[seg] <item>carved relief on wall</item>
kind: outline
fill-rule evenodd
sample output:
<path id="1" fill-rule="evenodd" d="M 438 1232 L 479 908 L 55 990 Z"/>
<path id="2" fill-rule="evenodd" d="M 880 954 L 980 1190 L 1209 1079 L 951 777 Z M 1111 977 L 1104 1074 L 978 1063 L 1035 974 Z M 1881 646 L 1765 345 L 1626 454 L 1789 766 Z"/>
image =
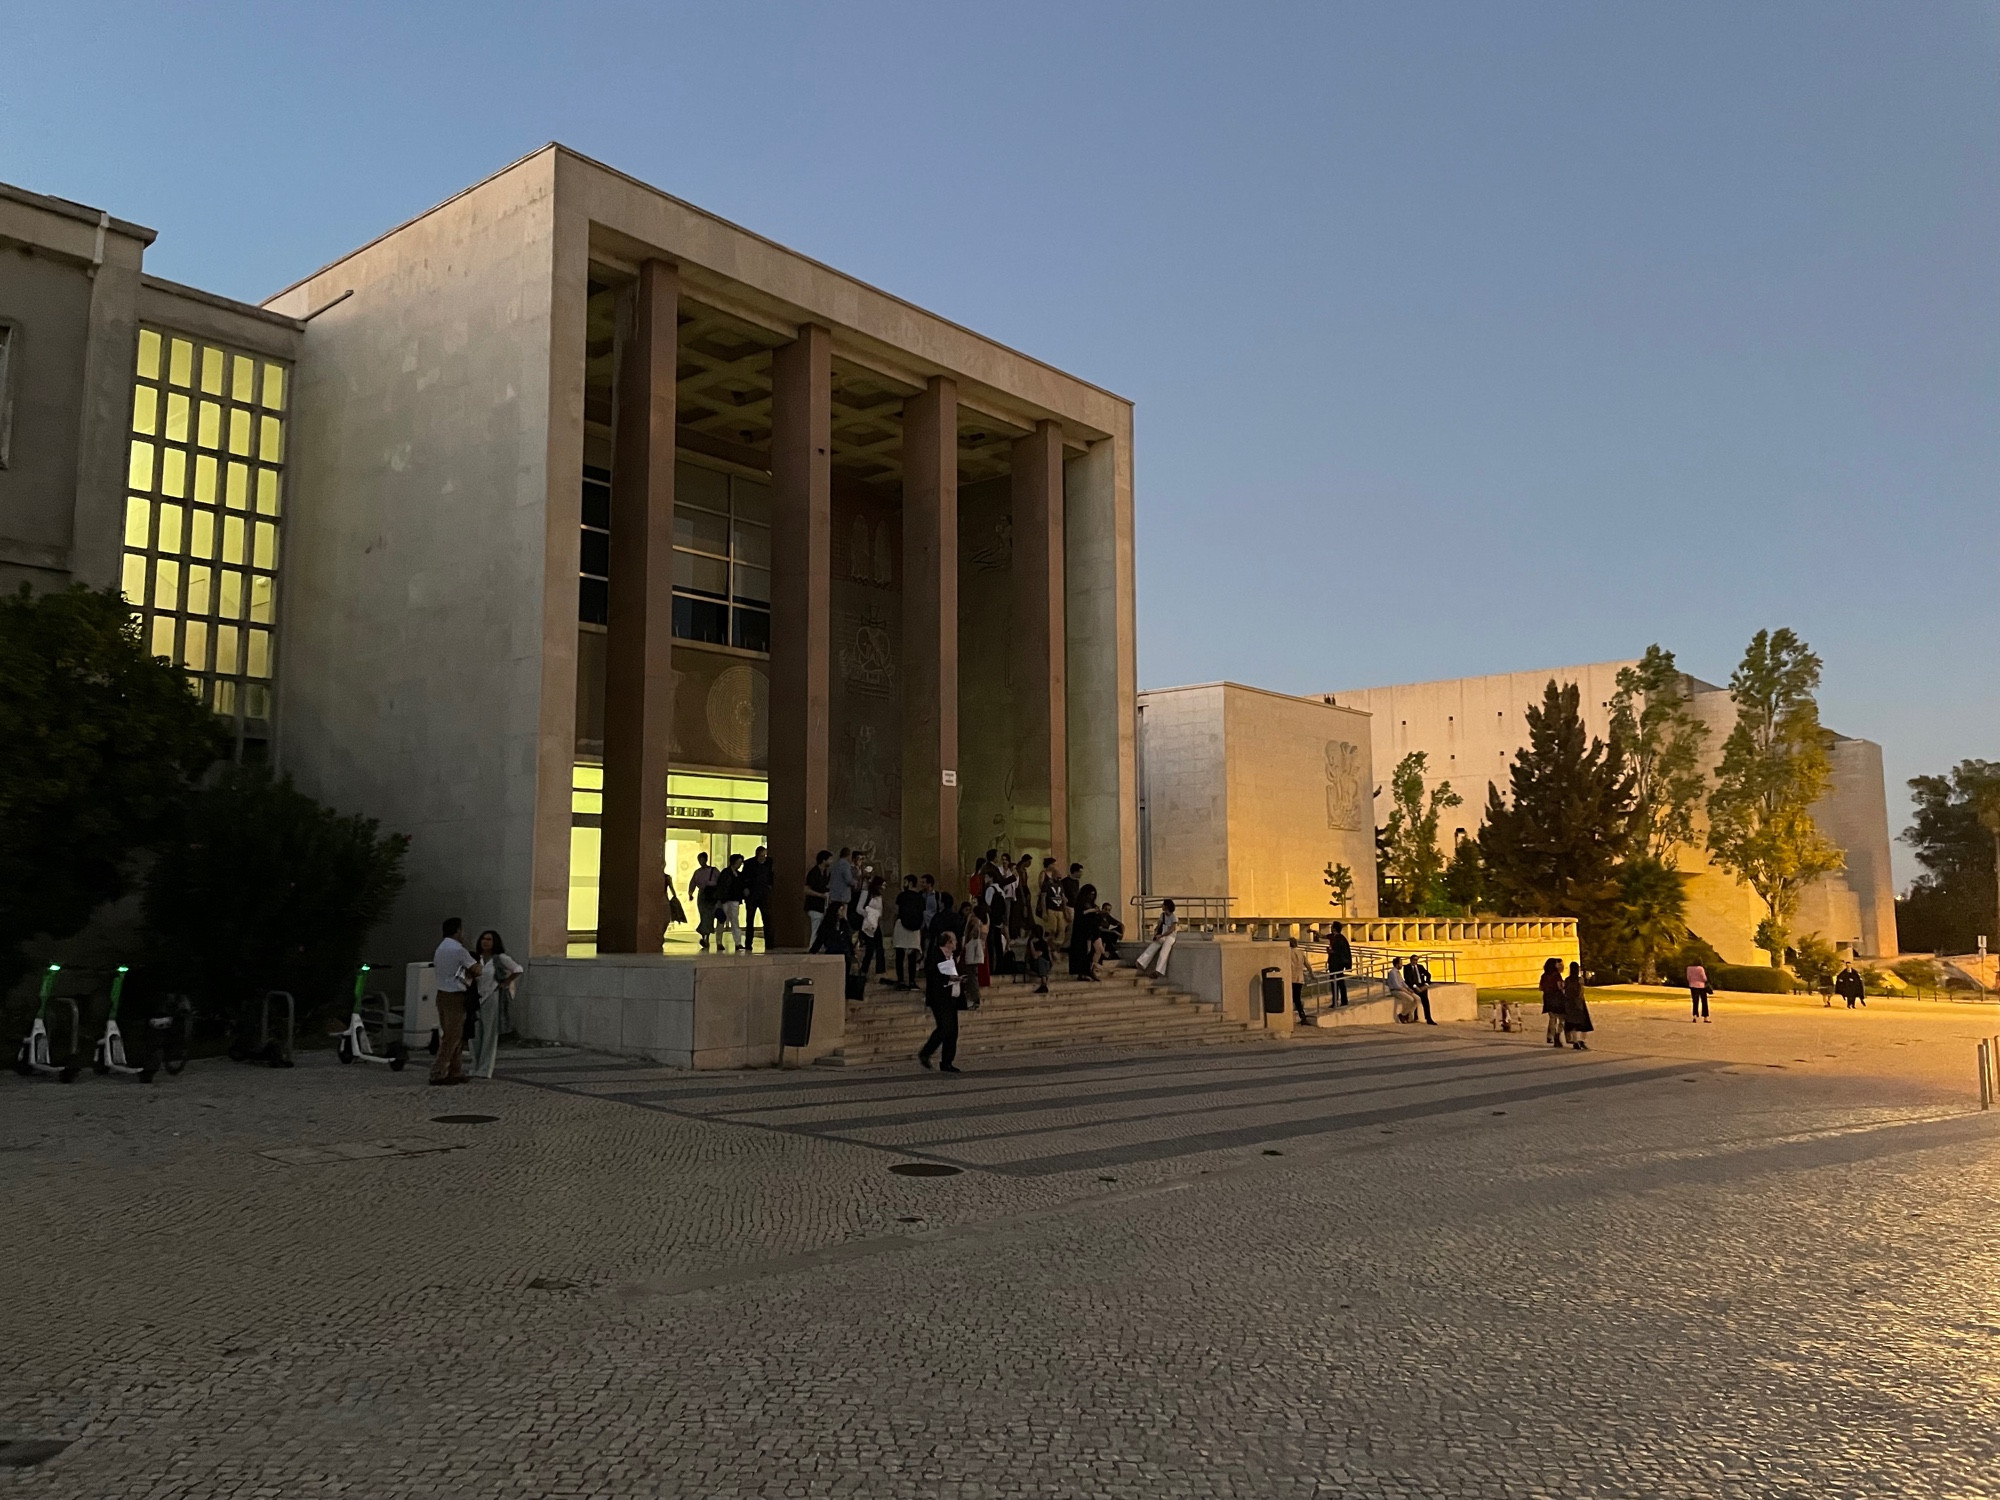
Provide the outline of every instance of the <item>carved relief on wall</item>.
<path id="1" fill-rule="evenodd" d="M 853 517 L 849 529 L 848 550 L 848 574 L 854 582 L 887 588 L 894 584 L 891 524 L 886 521 L 871 523 L 867 516 L 858 514 Z"/>
<path id="2" fill-rule="evenodd" d="M 1355 745 L 1341 741 L 1329 741 L 1325 743 L 1324 763 L 1326 783 L 1325 798 L 1327 825 L 1330 830 L 1350 831 L 1359 830 L 1364 826 L 1360 806 L 1364 777 L 1360 751 Z"/>
<path id="3" fill-rule="evenodd" d="M 896 669 L 889 631 L 885 620 L 871 611 L 862 614 L 851 637 L 838 649 L 838 669 L 843 683 L 855 692 L 872 696 L 888 697 L 894 689 Z"/>
<path id="4" fill-rule="evenodd" d="M 705 706 L 708 729 L 715 745 L 731 763 L 747 766 L 762 762 L 767 757 L 769 680 L 761 670 L 739 663 L 720 672 L 709 689 Z"/>
<path id="5" fill-rule="evenodd" d="M 1003 515 L 995 520 L 986 539 L 973 547 L 970 556 L 975 570 L 980 572 L 1006 570 L 1011 567 L 1013 543 L 1011 515 Z"/>

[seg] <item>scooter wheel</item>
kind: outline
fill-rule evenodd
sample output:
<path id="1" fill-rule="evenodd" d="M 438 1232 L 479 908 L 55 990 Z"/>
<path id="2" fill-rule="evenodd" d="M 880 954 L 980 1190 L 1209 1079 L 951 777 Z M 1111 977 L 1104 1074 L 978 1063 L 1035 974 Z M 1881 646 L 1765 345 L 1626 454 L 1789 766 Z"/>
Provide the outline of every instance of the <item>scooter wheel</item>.
<path id="1" fill-rule="evenodd" d="M 339 1062 L 344 1065 L 353 1063 L 355 1053 L 351 1040 L 343 1036 L 338 1045 L 337 1053 Z"/>
<path id="2" fill-rule="evenodd" d="M 148 1084 L 154 1081 L 155 1075 L 155 1070 L 151 1068 L 144 1068 L 137 1075 L 139 1083 Z"/>
<path id="3" fill-rule="evenodd" d="M 108 1064 L 101 1060 L 94 1060 L 92 1066 L 92 1071 L 99 1076 L 104 1076 L 108 1074 L 110 1070 Z"/>
<path id="4" fill-rule="evenodd" d="M 408 1050 L 402 1043 L 398 1042 L 391 1045 L 389 1053 L 389 1064 L 393 1072 L 401 1072 L 405 1067 L 408 1060 Z"/>
<path id="5" fill-rule="evenodd" d="M 73 1083 L 81 1070 L 74 1066 L 63 1067 L 58 1076 L 60 1082 L 66 1084 Z"/>

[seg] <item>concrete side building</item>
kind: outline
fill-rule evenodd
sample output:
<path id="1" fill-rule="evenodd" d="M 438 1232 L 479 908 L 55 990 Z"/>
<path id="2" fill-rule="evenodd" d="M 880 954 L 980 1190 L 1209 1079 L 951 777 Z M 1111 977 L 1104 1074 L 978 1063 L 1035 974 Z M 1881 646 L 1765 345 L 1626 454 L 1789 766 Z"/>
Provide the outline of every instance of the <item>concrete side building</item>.
<path id="1" fill-rule="evenodd" d="M 1371 793 L 1371 724 L 1366 712 L 1225 682 L 1149 691 L 1139 694 L 1143 883 L 1148 895 L 1230 897 L 1236 914 L 1269 916 L 1372 915 L 1377 907 Z M 1353 893 L 1344 911 L 1330 907 L 1326 870 L 1343 863 L 1354 875 Z"/>
<path id="2" fill-rule="evenodd" d="M 1338 691 L 1328 700 L 1370 712 L 1377 729 L 1379 780 L 1409 751 L 1425 751 L 1427 791 L 1448 780 L 1465 802 L 1441 821 L 1440 840 L 1445 848 L 1478 832 L 1490 782 L 1506 794 L 1512 757 L 1527 744 L 1526 709 L 1539 704 L 1548 681 L 1578 684 L 1584 725 L 1590 734 L 1608 738 L 1617 673 L 1635 662 L 1613 661 L 1535 671 Z M 1803 899 L 1794 929 L 1800 933 L 1817 932 L 1847 952 L 1886 957 L 1898 952 L 1886 796 L 1880 746 L 1866 740 L 1836 735 L 1832 747 L 1833 785 L 1812 811 L 1822 830 L 1846 851 L 1846 870 L 1815 882 Z M 1679 867 L 1688 874 L 1689 925 L 1733 963 L 1769 962 L 1752 938 L 1765 909 L 1752 891 L 1694 847 L 1680 851 Z M 1707 769 L 1712 773 L 1736 716 L 1726 688 L 1691 677 L 1691 710 L 1708 726 Z"/>
<path id="3" fill-rule="evenodd" d="M 291 317 L 149 276 L 142 263 L 155 231 L 68 201 L 0 184 L 0 369 L 0 588 L 122 587 L 154 652 L 181 666 L 195 692 L 234 728 L 240 757 L 268 756 L 274 732 L 272 689 L 279 657 L 281 536 L 289 524 L 289 389 L 303 325 Z"/>

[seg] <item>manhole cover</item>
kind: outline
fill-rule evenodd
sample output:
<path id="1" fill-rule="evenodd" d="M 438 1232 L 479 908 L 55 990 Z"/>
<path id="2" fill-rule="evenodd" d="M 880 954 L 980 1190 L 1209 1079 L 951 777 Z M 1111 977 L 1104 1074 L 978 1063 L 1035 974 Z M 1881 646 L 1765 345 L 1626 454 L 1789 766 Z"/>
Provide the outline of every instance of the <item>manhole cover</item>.
<path id="1" fill-rule="evenodd" d="M 527 1289 L 539 1291 L 567 1291 L 577 1289 L 578 1283 L 572 1280 L 549 1277 L 537 1277 L 526 1283 Z"/>
<path id="2" fill-rule="evenodd" d="M 66 1440 L 32 1439 L 0 1439 L 0 1468 L 27 1468 L 43 1463 L 64 1451 L 71 1444 Z"/>
<path id="3" fill-rule="evenodd" d="M 1265 1156 L 1276 1157 L 1284 1154 L 1281 1150 L 1269 1148 L 1265 1148 L 1261 1153 Z"/>
<path id="4" fill-rule="evenodd" d="M 913 1177 L 942 1177 L 960 1174 L 963 1169 L 959 1167 L 937 1162 L 913 1161 L 896 1163 L 889 1168 L 892 1173 Z"/>
<path id="5" fill-rule="evenodd" d="M 465 1113 L 463 1114 L 448 1114 L 432 1117 L 432 1122 L 456 1125 L 471 1125 L 497 1122 L 500 1117 L 487 1114 Z"/>

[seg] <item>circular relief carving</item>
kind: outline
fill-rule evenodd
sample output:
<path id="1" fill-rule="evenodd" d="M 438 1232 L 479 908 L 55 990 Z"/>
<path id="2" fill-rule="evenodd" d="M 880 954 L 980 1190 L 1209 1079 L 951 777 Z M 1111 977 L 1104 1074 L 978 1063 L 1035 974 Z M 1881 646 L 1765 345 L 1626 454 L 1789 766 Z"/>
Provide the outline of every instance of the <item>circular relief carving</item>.
<path id="1" fill-rule="evenodd" d="M 710 687 L 706 701 L 706 719 L 713 741 L 726 759 L 746 767 L 765 758 L 768 746 L 769 684 L 764 673 L 753 667 L 739 663 L 722 670 Z"/>

